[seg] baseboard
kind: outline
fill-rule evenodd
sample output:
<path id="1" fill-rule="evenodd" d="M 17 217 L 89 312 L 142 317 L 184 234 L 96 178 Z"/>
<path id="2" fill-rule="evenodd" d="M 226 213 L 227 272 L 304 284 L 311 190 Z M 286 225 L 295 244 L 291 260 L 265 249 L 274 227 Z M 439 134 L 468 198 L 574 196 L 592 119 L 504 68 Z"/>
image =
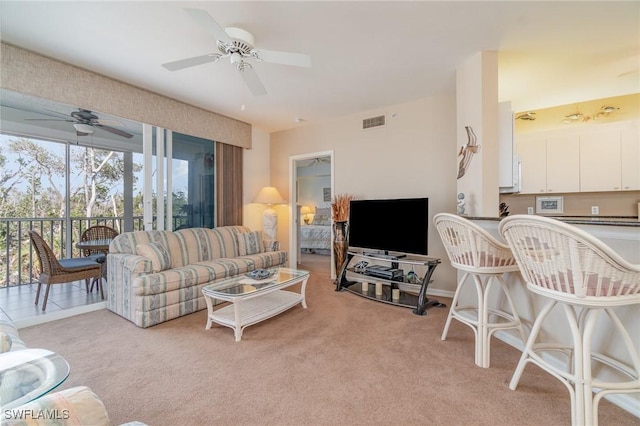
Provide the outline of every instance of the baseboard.
<path id="1" fill-rule="evenodd" d="M 454 295 L 454 292 L 446 290 L 444 290 L 428 288 L 427 291 L 427 295 L 430 296 L 434 296 L 450 298 L 452 299 Z"/>
<path id="2" fill-rule="evenodd" d="M 35 316 L 23 319 L 18 319 L 13 321 L 16 328 L 20 329 L 66 318 L 73 316 L 107 308 L 107 301 L 102 301 L 104 302 L 95 303 L 62 310 Z"/>

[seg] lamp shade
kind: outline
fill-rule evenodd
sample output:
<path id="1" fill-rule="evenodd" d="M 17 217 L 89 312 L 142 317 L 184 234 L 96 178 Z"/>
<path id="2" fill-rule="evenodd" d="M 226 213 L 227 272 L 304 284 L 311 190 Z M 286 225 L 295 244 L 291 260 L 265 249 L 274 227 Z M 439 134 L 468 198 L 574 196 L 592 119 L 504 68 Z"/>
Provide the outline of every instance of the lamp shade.
<path id="1" fill-rule="evenodd" d="M 304 206 L 301 207 L 301 214 L 305 215 L 308 214 L 314 213 L 314 210 L 309 206 L 304 205 Z"/>
<path id="2" fill-rule="evenodd" d="M 259 192 L 253 200 L 254 203 L 269 204 L 285 204 L 285 201 L 279 193 L 275 187 L 263 187 Z"/>

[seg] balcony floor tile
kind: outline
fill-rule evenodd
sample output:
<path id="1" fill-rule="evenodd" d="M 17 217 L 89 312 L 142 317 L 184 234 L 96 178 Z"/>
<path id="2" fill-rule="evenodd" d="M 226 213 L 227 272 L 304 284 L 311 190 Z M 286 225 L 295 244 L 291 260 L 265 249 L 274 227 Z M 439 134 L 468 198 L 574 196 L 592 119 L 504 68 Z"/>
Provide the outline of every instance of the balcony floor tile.
<path id="1" fill-rule="evenodd" d="M 28 284 L 6 288 L 0 288 L 0 319 L 7 318 L 13 321 L 20 321 L 29 323 L 35 322 L 39 323 L 58 319 L 67 311 L 82 310 L 92 305 L 104 302 L 95 288 L 93 292 L 87 294 L 84 280 L 71 283 L 51 285 L 46 312 L 41 311 L 45 289 L 44 284 L 41 291 L 39 305 L 35 305 L 35 296 L 38 284 Z"/>

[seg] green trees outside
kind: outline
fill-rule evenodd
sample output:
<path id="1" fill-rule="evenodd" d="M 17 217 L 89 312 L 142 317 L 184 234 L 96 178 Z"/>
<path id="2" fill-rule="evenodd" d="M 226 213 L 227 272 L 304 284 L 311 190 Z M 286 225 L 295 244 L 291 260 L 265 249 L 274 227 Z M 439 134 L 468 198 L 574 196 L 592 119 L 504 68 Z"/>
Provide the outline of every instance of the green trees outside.
<path id="1" fill-rule="evenodd" d="M 18 274 L 29 277 L 29 264 L 36 270 L 39 266 L 29 249 L 29 242 L 26 231 L 32 227 L 36 228 L 50 244 L 57 255 L 64 253 L 65 239 L 65 217 L 78 218 L 122 218 L 124 205 L 123 196 L 124 158 L 123 153 L 69 144 L 69 170 L 67 175 L 65 144 L 18 137 L 3 136 L 0 140 L 0 286 L 16 284 Z M 142 189 L 134 189 L 134 216 L 143 216 Z M 179 211 L 187 202 L 186 193 L 173 194 L 174 211 Z M 73 226 L 72 242 L 78 241 L 82 230 L 96 222 L 87 220 L 81 226 Z M 138 180 L 136 176 L 143 166 L 134 164 L 134 188 Z M 66 193 L 66 178 L 70 181 L 69 194 Z M 69 211 L 67 212 L 67 197 L 69 201 Z"/>

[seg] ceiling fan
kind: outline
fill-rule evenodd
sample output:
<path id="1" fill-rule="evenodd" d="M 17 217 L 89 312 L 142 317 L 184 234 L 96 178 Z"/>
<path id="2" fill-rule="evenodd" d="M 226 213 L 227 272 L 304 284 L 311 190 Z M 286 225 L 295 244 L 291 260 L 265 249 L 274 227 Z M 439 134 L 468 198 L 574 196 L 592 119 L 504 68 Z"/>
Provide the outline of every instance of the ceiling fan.
<path id="1" fill-rule="evenodd" d="M 131 138 L 134 136 L 129 133 L 113 127 L 103 124 L 105 120 L 102 120 L 90 110 L 79 108 L 78 111 L 74 111 L 70 113 L 71 120 L 67 118 L 63 119 L 24 119 L 28 121 L 58 121 L 71 122 L 76 130 L 76 134 L 79 136 L 84 136 L 94 133 L 94 128 L 98 128 L 116 135 L 126 138 Z M 50 111 L 59 114 L 58 112 Z"/>
<path id="2" fill-rule="evenodd" d="M 230 58 L 230 62 L 237 68 L 249 89 L 254 96 L 265 95 L 267 92 L 248 60 L 253 60 L 302 67 L 311 67 L 311 58 L 305 54 L 257 49 L 254 48 L 254 35 L 243 29 L 234 27 L 222 28 L 205 10 L 186 8 L 185 10 L 195 21 L 199 25 L 210 33 L 217 41 L 217 48 L 220 53 L 216 52 L 162 64 L 163 67 L 170 71 L 175 71 L 190 67 L 218 61 L 223 58 Z"/>

